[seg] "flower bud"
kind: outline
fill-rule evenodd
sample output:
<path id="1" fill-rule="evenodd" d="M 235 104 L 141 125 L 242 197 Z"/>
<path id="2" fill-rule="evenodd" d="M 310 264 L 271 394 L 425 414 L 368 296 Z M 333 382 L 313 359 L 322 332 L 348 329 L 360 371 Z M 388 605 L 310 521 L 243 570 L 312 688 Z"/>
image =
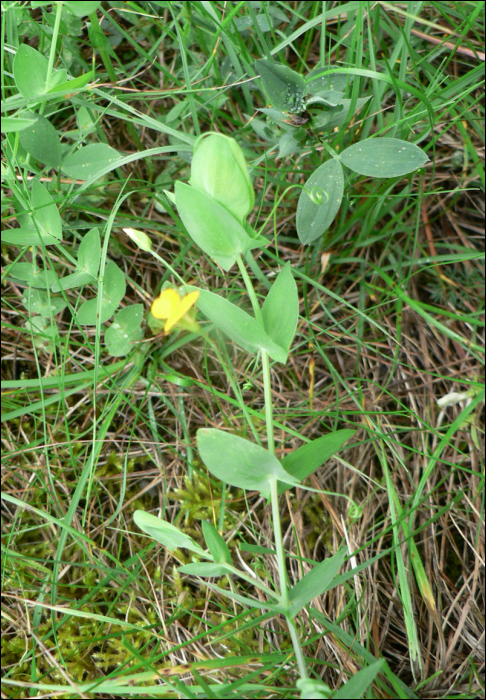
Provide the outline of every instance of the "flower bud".
<path id="1" fill-rule="evenodd" d="M 201 137 L 196 143 L 191 168 L 191 175 L 190 184 L 195 188 L 209 195 L 228 210 L 237 220 L 242 221 L 254 206 L 254 192 L 243 153 L 237 142 L 233 139 L 220 134 L 212 133 Z"/>
<path id="2" fill-rule="evenodd" d="M 145 251 L 150 252 L 152 248 L 152 243 L 149 237 L 143 232 L 139 230 L 131 228 L 123 228 L 123 230 L 139 248 Z"/>

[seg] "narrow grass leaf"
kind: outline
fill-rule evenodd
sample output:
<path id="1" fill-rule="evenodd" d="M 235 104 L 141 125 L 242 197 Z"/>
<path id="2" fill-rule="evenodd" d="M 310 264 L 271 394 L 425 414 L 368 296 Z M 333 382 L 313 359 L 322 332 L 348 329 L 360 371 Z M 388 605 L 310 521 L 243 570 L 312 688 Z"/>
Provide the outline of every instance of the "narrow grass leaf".
<path id="1" fill-rule="evenodd" d="M 258 600 L 247 597 L 226 589 L 223 589 L 211 583 L 204 584 L 224 597 L 226 597 L 236 601 L 243 605 L 246 605 L 260 609 L 267 610 L 271 610 L 277 613 L 283 613 L 285 612 L 282 606 L 278 604 L 273 604 L 266 601 L 261 602 Z"/>

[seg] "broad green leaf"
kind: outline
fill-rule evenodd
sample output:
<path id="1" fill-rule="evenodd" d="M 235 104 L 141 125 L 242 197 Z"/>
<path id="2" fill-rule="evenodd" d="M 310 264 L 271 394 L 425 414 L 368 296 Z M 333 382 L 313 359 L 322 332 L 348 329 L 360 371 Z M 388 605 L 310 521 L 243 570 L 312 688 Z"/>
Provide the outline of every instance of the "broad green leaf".
<path id="1" fill-rule="evenodd" d="M 18 132 L 23 130 L 35 123 L 38 117 L 33 115 L 32 118 L 14 117 L 3 117 L 1 121 L 1 133 L 7 133 Z"/>
<path id="2" fill-rule="evenodd" d="M 58 293 L 61 289 L 65 290 L 78 288 L 88 284 L 94 284 L 97 280 L 97 278 L 85 272 L 75 272 L 60 279 L 56 279 L 53 281 L 51 289 L 53 293 Z"/>
<path id="3" fill-rule="evenodd" d="M 338 126 L 340 126 L 357 113 L 371 98 L 371 96 L 363 98 L 357 98 L 354 111 L 351 115 L 348 114 L 350 105 L 353 100 L 345 99 L 339 104 L 343 109 L 339 111 L 333 109 L 329 114 L 329 118 L 325 126 L 328 129 L 333 129 Z"/>
<path id="4" fill-rule="evenodd" d="M 212 577 L 227 575 L 231 570 L 228 566 L 223 563 L 201 562 L 180 566 L 177 570 L 182 573 L 204 577 Z"/>
<path id="5" fill-rule="evenodd" d="M 81 18 L 89 15 L 96 12 L 101 5 L 101 1 L 91 0 L 74 0 L 66 0 L 64 4 L 76 17 Z"/>
<path id="6" fill-rule="evenodd" d="M 104 273 L 103 295 L 101 305 L 100 322 L 103 323 L 109 320 L 126 294 L 126 282 L 123 274 L 116 264 L 111 260 L 106 266 Z M 85 325 L 97 325 L 98 299 L 95 298 L 83 303 L 79 309 L 77 315 L 78 323 Z"/>
<path id="7" fill-rule="evenodd" d="M 113 163 L 121 157 L 117 151 L 106 144 L 102 143 L 98 143 L 82 147 L 66 159 L 62 165 L 62 169 L 65 174 L 74 179 L 86 180 L 94 177 L 106 167 Z"/>
<path id="8" fill-rule="evenodd" d="M 91 275 L 96 276 L 98 273 L 101 254 L 101 250 L 100 237 L 98 228 L 93 228 L 85 234 L 79 246 L 78 252 L 77 269 L 88 273 Z"/>
<path id="9" fill-rule="evenodd" d="M 344 92 L 337 92 L 333 90 L 324 90 L 316 93 L 306 101 L 306 109 L 313 105 L 321 105 L 325 106 L 329 108 L 338 106 L 342 103 L 344 96 Z"/>
<path id="10" fill-rule="evenodd" d="M 48 92 L 50 92 L 52 88 L 56 89 L 55 88 L 63 83 L 67 82 L 67 73 L 66 69 L 61 69 L 52 73 L 49 82 L 49 88 Z M 66 29 L 67 31 L 67 26 Z"/>
<path id="11" fill-rule="evenodd" d="M 38 114 L 34 123 L 26 129 L 22 130 L 19 135 L 20 143 L 33 158 L 41 163 L 54 168 L 59 168 L 62 157 L 62 150 L 60 140 L 56 130 L 48 119 Z"/>
<path id="12" fill-rule="evenodd" d="M 292 485 L 299 485 L 299 480 L 287 473 L 275 456 L 268 451 L 256 444 L 232 434 L 216 429 L 199 429 L 197 433 L 197 443 L 199 452 L 204 463 L 210 472 L 222 481 L 236 487 L 251 490 L 259 490 L 265 498 L 270 496 L 270 483 L 274 480 L 279 480 Z"/>
<path id="13" fill-rule="evenodd" d="M 352 83 L 354 76 L 349 74 L 333 72 L 329 73 L 329 69 L 334 69 L 339 66 L 328 65 L 328 67 L 316 66 L 306 77 L 307 92 L 313 95 L 318 94 L 325 90 L 331 90 L 337 92 L 344 92 L 347 85 Z"/>
<path id="14" fill-rule="evenodd" d="M 279 149 L 278 158 L 282 159 L 293 154 L 300 149 L 300 143 L 292 132 L 283 133 L 279 140 Z"/>
<path id="15" fill-rule="evenodd" d="M 320 680 L 308 678 L 300 678 L 296 683 L 296 687 L 301 692 L 300 699 L 303 700 L 326 700 L 332 696 L 332 692 L 328 685 Z"/>
<path id="16" fill-rule="evenodd" d="M 255 62 L 255 68 L 259 73 L 265 95 L 273 107 L 281 111 L 293 113 L 297 113 L 304 110 L 305 97 L 307 91 L 305 82 L 303 77 L 288 67 L 273 62 L 266 59 L 260 59 Z"/>
<path id="17" fill-rule="evenodd" d="M 30 287 L 41 289 L 46 289 L 51 286 L 51 285 L 55 279 L 55 272 L 52 270 L 41 270 L 30 263 L 17 262 L 11 267 L 8 272 L 9 277 L 13 277 L 26 283 Z"/>
<path id="18" fill-rule="evenodd" d="M 297 615 L 299 611 L 316 597 L 328 589 L 331 582 L 338 572 L 346 555 L 346 549 L 342 548 L 338 553 L 331 557 L 326 559 L 318 564 L 297 583 L 289 592 L 289 613 L 291 617 Z"/>
<path id="19" fill-rule="evenodd" d="M 51 87 L 48 92 L 50 93 L 61 92 L 65 91 L 70 92 L 81 89 L 87 85 L 94 77 L 94 72 L 90 71 L 77 77 L 67 81 L 63 82 Z"/>
<path id="20" fill-rule="evenodd" d="M 200 290 L 200 295 L 198 301 L 198 307 L 214 324 L 239 346 L 251 353 L 255 353 L 261 349 L 265 349 L 274 361 L 285 363 L 287 352 L 273 341 L 255 319 L 244 311 L 219 295 L 205 290 Z M 196 290 L 196 287 L 190 287 L 191 290 Z"/>
<path id="21" fill-rule="evenodd" d="M 45 245 L 50 245 L 60 242 L 57 238 L 49 234 L 45 234 L 32 228 L 22 227 L 21 228 L 9 229 L 2 231 L 1 236 L 2 243 L 7 243 L 21 247 L 23 246 L 40 245 L 43 243 Z"/>
<path id="22" fill-rule="evenodd" d="M 13 63 L 13 73 L 15 82 L 18 89 L 22 96 L 27 99 L 32 99 L 45 94 L 48 69 L 48 60 L 39 52 L 24 42 L 18 47 Z"/>
<path id="23" fill-rule="evenodd" d="M 343 165 L 362 175 L 372 177 L 385 178 L 403 176 L 423 166 L 429 160 L 427 154 L 420 148 L 414 144 L 399 139 L 381 137 L 364 140 L 344 150 L 339 157 Z"/>
<path id="24" fill-rule="evenodd" d="M 206 544 L 213 557 L 215 562 L 226 563 L 232 564 L 232 561 L 230 551 L 224 539 L 218 532 L 214 526 L 205 520 L 202 520 L 202 529 Z"/>
<path id="25" fill-rule="evenodd" d="M 56 205 L 51 195 L 43 184 L 35 178 L 32 182 L 31 200 L 33 209 L 32 215 L 34 220 L 43 236 L 50 235 L 60 240 L 62 239 L 62 220 Z"/>
<path id="26" fill-rule="evenodd" d="M 46 318 L 51 318 L 65 309 L 67 304 L 63 299 L 49 295 L 45 292 L 38 289 L 29 289 L 29 288 L 24 291 L 22 302 L 29 312 L 30 316 L 37 314 Z"/>
<path id="27" fill-rule="evenodd" d="M 320 467 L 336 452 L 341 448 L 343 444 L 355 434 L 355 431 L 350 429 L 342 429 L 326 435 L 303 445 L 286 456 L 281 460 L 282 464 L 286 471 L 298 478 L 301 482 L 308 476 Z M 278 493 L 280 494 L 289 488 L 284 484 L 279 484 Z"/>
<path id="28" fill-rule="evenodd" d="M 374 680 L 378 673 L 382 672 L 386 663 L 386 659 L 379 659 L 354 675 L 333 694 L 333 700 L 357 700 L 363 697 L 369 687 Z"/>
<path id="29" fill-rule="evenodd" d="M 125 356 L 135 348 L 134 343 L 143 337 L 141 326 L 144 308 L 142 304 L 135 304 L 124 308 L 117 312 L 112 323 L 105 333 L 105 343 L 108 350 L 111 355 L 117 357 Z"/>
<path id="30" fill-rule="evenodd" d="M 299 309 L 297 287 L 291 271 L 290 262 L 287 262 L 280 272 L 266 297 L 261 310 L 264 328 L 268 336 L 280 347 L 284 350 L 286 354 L 284 362 L 286 362 L 288 352 L 296 331 Z"/>
<path id="31" fill-rule="evenodd" d="M 48 353 L 54 353 L 57 343 L 53 341 L 58 341 L 59 335 L 58 327 L 55 321 L 49 321 L 48 317 L 40 316 L 33 316 L 30 320 L 26 321 L 24 325 L 27 332 L 32 334 L 34 337 L 34 345 L 39 350 Z"/>
<path id="32" fill-rule="evenodd" d="M 296 227 L 300 241 L 304 244 L 309 244 L 324 233 L 333 221 L 341 205 L 343 195 L 344 181 L 342 166 L 338 160 L 331 158 L 313 172 L 305 184 L 305 188 L 301 192 L 297 208 L 296 221 Z"/>
<path id="33" fill-rule="evenodd" d="M 252 248 L 259 247 L 262 242 L 250 238 L 240 222 L 235 219 L 226 209 L 207 194 L 177 180 L 175 184 L 175 195 L 177 208 L 182 221 L 193 241 L 207 254 L 214 259 L 226 272 L 234 265 L 237 254 L 243 254 Z"/>
<path id="34" fill-rule="evenodd" d="M 159 543 L 173 551 L 178 548 L 185 548 L 207 558 L 211 558 L 192 538 L 184 533 L 172 524 L 153 515 L 141 510 L 137 510 L 134 514 L 134 521 L 140 529 Z"/>

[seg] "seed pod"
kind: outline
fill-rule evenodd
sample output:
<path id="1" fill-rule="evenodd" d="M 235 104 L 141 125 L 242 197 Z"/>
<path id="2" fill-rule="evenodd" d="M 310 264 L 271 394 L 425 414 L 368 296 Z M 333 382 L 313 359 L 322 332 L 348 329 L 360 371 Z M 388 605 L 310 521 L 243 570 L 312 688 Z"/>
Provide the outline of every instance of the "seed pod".
<path id="1" fill-rule="evenodd" d="M 233 139 L 220 134 L 212 133 L 201 137 L 196 143 L 191 168 L 191 175 L 190 184 L 195 188 L 209 195 L 228 210 L 237 220 L 242 221 L 254 206 L 254 192 L 243 153 L 237 142 Z"/>

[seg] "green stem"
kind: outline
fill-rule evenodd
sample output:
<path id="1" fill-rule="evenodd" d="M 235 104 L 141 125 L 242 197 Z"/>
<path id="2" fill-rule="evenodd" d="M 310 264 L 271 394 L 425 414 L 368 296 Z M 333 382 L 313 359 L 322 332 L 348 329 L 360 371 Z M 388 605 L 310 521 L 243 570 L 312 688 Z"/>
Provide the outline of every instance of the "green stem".
<path id="1" fill-rule="evenodd" d="M 273 524 L 275 544 L 276 548 L 278 570 L 282 604 L 284 608 L 288 608 L 288 593 L 286 569 L 280 521 L 280 516 L 279 512 L 277 482 L 276 480 L 271 480 L 271 491 L 272 519 Z"/>
<path id="2" fill-rule="evenodd" d="M 56 14 L 51 43 L 51 49 L 49 57 L 46 79 L 46 90 L 50 90 L 50 83 L 55 59 L 57 40 L 59 33 L 63 2 L 58 2 L 56 6 Z M 40 113 L 42 114 L 47 103 L 46 102 L 41 105 Z"/>
<path id="3" fill-rule="evenodd" d="M 267 351 L 261 348 L 262 365 L 262 369 L 264 385 L 265 413 L 267 433 L 267 447 L 271 454 L 275 454 L 275 449 L 273 425 L 273 410 L 271 394 L 271 383 L 269 357 Z"/>
<path id="4" fill-rule="evenodd" d="M 180 283 L 185 287 L 186 289 L 187 285 L 183 278 L 176 272 L 174 268 L 156 253 L 152 249 L 150 252 L 165 268 L 169 270 Z"/>
<path id="5" fill-rule="evenodd" d="M 212 347 L 219 361 L 225 372 L 234 394 L 236 398 L 237 398 L 242 409 L 243 414 L 252 432 L 257 444 L 261 445 L 261 440 L 257 432 L 247 408 L 238 385 L 234 380 L 223 359 L 215 342 L 201 329 L 200 332 L 205 339 Z"/>
<path id="6" fill-rule="evenodd" d="M 255 317 L 259 324 L 263 327 L 263 322 L 262 318 L 261 311 L 256 294 L 249 276 L 243 261 L 240 255 L 237 255 L 236 259 L 239 269 L 244 281 L 252 306 L 255 316 Z"/>
<path id="7" fill-rule="evenodd" d="M 288 595 L 288 586 L 279 511 L 277 481 L 273 480 L 270 484 L 271 488 L 272 517 L 281 595 L 282 606 L 287 609 L 289 600 Z M 268 449 L 273 455 L 275 452 L 273 425 L 273 411 L 271 393 L 271 383 L 269 357 L 266 350 L 261 349 L 263 382 L 264 382 L 265 415 L 266 419 Z M 289 630 L 300 674 L 303 679 L 308 678 L 305 660 L 300 641 L 293 619 L 289 615 L 285 615 Z M 256 319 L 263 328 L 263 321 L 260 307 L 253 286 L 241 257 L 237 256 L 236 260 L 247 290 L 254 312 Z"/>
<path id="8" fill-rule="evenodd" d="M 286 569 L 279 512 L 277 481 L 274 480 L 270 483 L 271 491 L 272 517 L 278 569 L 282 604 L 284 608 L 288 608 L 288 590 Z M 303 679 L 308 678 L 305 660 L 300 641 L 293 619 L 289 615 L 285 615 L 298 665 L 300 674 Z"/>
<path id="9" fill-rule="evenodd" d="M 273 415 L 271 393 L 271 386 L 269 357 L 266 350 L 261 348 L 262 368 L 264 387 L 265 411 L 267 433 L 268 449 L 273 455 L 275 451 L 273 425 Z M 240 272 L 242 276 L 254 311 L 255 317 L 259 324 L 263 327 L 263 321 L 261 311 L 256 294 L 249 276 L 241 257 L 238 255 L 236 259 Z"/>

